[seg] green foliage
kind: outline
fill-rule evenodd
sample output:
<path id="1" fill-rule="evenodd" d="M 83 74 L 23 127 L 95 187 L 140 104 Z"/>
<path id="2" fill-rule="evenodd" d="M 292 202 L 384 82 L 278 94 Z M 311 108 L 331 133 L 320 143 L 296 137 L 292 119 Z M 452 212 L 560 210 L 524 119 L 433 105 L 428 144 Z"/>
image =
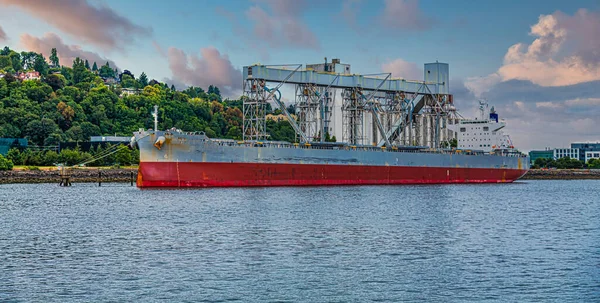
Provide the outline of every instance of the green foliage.
<path id="1" fill-rule="evenodd" d="M 137 88 L 137 83 L 134 78 L 129 75 L 125 74 L 122 76 L 121 85 L 124 88 Z"/>
<path id="2" fill-rule="evenodd" d="M 12 170 L 13 166 L 13 162 L 9 159 L 6 158 L 0 154 L 0 171 Z"/>
<path id="3" fill-rule="evenodd" d="M 590 159 L 589 161 L 588 159 L 587 167 L 591 169 L 600 169 L 600 159 Z"/>
<path id="4" fill-rule="evenodd" d="M 116 153 L 115 158 L 117 164 L 126 166 L 130 165 L 133 163 L 133 159 L 132 154 L 129 149 L 125 147 L 120 147 Z"/>
<path id="5" fill-rule="evenodd" d="M 106 64 L 101 67 L 99 71 L 99 76 L 105 79 L 115 77 L 115 72 L 110 66 L 108 62 L 106 62 Z"/>
<path id="6" fill-rule="evenodd" d="M 335 136 L 330 137 L 330 136 L 329 132 L 326 132 L 325 135 L 325 142 L 337 142 L 337 140 Z"/>
<path id="7" fill-rule="evenodd" d="M 0 70 L 5 70 L 10 67 L 11 69 L 12 67 L 12 63 L 11 58 L 7 55 L 1 55 L 0 58 Z"/>
<path id="8" fill-rule="evenodd" d="M 87 83 L 92 81 L 93 75 L 89 70 L 89 68 L 86 68 L 85 63 L 78 57 L 74 60 L 72 70 L 72 83 L 74 84 Z"/>
<path id="9" fill-rule="evenodd" d="M 67 82 L 66 78 L 62 75 L 58 74 L 52 74 L 45 77 L 44 82 L 50 86 L 54 91 L 64 88 Z"/>
<path id="10" fill-rule="evenodd" d="M 270 120 L 267 123 L 267 130 L 270 135 L 269 139 L 275 141 L 279 141 L 296 142 L 296 136 L 294 131 L 291 125 L 286 121 L 281 121 L 277 122 Z"/>
<path id="11" fill-rule="evenodd" d="M 33 69 L 38 72 L 42 75 L 44 75 L 44 76 L 48 74 L 49 67 L 48 64 L 45 59 L 41 54 L 36 54 L 33 64 Z"/>
<path id="12" fill-rule="evenodd" d="M 137 81 L 139 84 L 141 89 L 147 86 L 148 84 L 148 79 L 146 74 L 144 73 L 146 72 L 142 72 L 140 76 Z"/>
<path id="13" fill-rule="evenodd" d="M 568 157 L 564 157 L 556 161 L 557 168 L 562 169 L 580 169 L 582 168 L 584 164 L 583 162 L 576 159 L 572 159 Z"/>
<path id="14" fill-rule="evenodd" d="M 576 159 L 572 159 L 568 157 L 564 157 L 557 160 L 546 158 L 537 158 L 534 163 L 534 167 L 545 168 L 569 169 L 579 169 L 583 167 L 584 163 Z"/>
<path id="15" fill-rule="evenodd" d="M 52 48 L 51 50 L 51 54 L 49 58 L 49 59 L 51 63 L 54 67 L 58 67 L 60 66 L 56 48 Z"/>

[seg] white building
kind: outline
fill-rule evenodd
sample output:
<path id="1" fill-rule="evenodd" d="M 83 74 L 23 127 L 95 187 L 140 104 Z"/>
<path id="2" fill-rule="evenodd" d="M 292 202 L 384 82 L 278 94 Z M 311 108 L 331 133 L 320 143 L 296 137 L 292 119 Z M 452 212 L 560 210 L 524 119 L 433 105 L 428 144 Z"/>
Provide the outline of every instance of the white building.
<path id="1" fill-rule="evenodd" d="M 600 151 L 586 151 L 585 154 L 585 163 L 592 159 L 600 159 Z"/>
<path id="2" fill-rule="evenodd" d="M 577 148 L 557 148 L 559 149 L 554 149 L 553 154 L 554 159 L 557 160 L 566 157 L 573 159 L 581 160 L 579 157 L 579 149 Z"/>
<path id="3" fill-rule="evenodd" d="M 488 111 L 486 102 L 480 102 L 480 107 L 481 117 L 473 119 L 463 119 L 454 125 L 449 125 L 449 128 L 457 134 L 457 149 L 468 150 L 481 150 L 486 152 L 490 152 L 496 149 L 510 149 L 514 148 L 508 135 L 505 135 L 502 130 L 506 125 L 503 120 L 498 121 L 498 116 L 493 107 Z"/>

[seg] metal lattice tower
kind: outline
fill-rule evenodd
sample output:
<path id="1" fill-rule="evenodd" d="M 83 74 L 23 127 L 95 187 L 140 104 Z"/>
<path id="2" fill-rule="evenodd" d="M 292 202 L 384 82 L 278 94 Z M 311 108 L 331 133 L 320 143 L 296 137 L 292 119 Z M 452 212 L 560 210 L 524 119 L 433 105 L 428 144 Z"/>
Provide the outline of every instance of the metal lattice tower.
<path id="1" fill-rule="evenodd" d="M 243 130 L 243 140 L 264 140 L 267 138 L 266 127 L 266 116 L 267 100 L 268 94 L 264 88 L 265 84 L 263 80 L 253 79 L 244 80 L 244 90 L 243 113 L 244 117 Z"/>
<path id="2" fill-rule="evenodd" d="M 300 84 L 296 86 L 296 105 L 295 103 L 296 113 L 298 118 L 297 121 L 300 128 L 311 141 L 319 141 L 319 123 L 320 119 L 319 114 L 319 96 L 314 85 L 310 84 Z"/>
<path id="3" fill-rule="evenodd" d="M 365 110 L 359 99 L 362 94 L 361 90 L 358 88 L 347 88 L 342 92 L 343 101 L 342 99 L 343 127 L 343 141 L 353 145 L 363 145 L 363 133 L 364 122 L 363 119 Z"/>

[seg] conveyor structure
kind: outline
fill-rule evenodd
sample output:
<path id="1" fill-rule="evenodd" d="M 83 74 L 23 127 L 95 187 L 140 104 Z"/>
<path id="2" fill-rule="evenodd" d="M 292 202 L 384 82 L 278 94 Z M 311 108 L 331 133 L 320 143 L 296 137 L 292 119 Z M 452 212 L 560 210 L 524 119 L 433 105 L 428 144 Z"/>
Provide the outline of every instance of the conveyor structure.
<path id="1" fill-rule="evenodd" d="M 327 134 L 333 133 L 331 116 L 336 103 L 336 96 L 341 96 L 342 128 L 342 141 L 350 145 L 376 145 L 381 147 L 406 146 L 428 146 L 432 148 L 444 147 L 454 135 L 447 126 L 456 122 L 456 112 L 449 89 L 449 64 L 439 62 L 424 64 L 424 81 L 416 81 L 394 78 L 389 73 L 368 75 L 350 74 L 350 65 L 340 63 L 339 59 L 333 59 L 331 63 L 313 64 L 305 67 L 301 64 L 287 65 L 262 65 L 258 64 L 243 67 L 243 84 L 244 140 L 268 140 L 266 129 L 266 103 L 274 102 L 287 117 L 297 134 L 298 140 L 303 143 L 323 143 Z M 284 85 L 294 86 L 294 97 L 295 118 L 288 112 L 286 104 L 282 101 L 280 88 Z"/>

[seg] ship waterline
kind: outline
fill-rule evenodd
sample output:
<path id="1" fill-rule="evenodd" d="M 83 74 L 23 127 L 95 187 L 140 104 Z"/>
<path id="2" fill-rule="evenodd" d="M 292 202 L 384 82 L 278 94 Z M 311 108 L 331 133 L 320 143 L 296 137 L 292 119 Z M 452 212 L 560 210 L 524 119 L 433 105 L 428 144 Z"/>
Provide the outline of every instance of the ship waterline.
<path id="1" fill-rule="evenodd" d="M 512 182 L 525 174 L 529 167 L 529 160 L 519 154 L 495 154 L 469 153 L 444 150 L 388 150 L 380 148 L 347 146 L 343 145 L 306 146 L 281 142 L 236 142 L 232 140 L 212 140 L 202 134 L 190 134 L 174 131 L 172 132 L 140 132 L 135 134 L 140 151 L 140 164 L 137 182 L 138 187 L 214 187 L 356 185 L 431 184 L 460 183 L 497 183 Z"/>

